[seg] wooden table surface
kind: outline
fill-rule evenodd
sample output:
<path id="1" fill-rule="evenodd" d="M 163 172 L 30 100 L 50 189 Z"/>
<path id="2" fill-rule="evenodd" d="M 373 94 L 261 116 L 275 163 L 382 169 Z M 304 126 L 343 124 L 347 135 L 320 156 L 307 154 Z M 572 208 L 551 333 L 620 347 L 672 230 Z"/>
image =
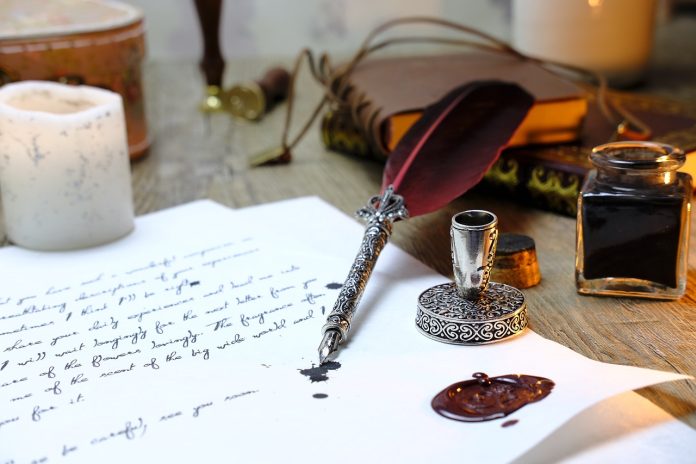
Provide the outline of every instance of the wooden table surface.
<path id="1" fill-rule="evenodd" d="M 141 214 L 203 198 L 210 198 L 228 206 L 238 208 L 300 196 L 317 195 L 350 215 L 379 190 L 382 166 L 374 162 L 352 158 L 326 151 L 321 144 L 318 127 L 314 127 L 296 149 L 291 164 L 253 168 L 247 166 L 247 156 L 278 144 L 284 115 L 284 107 L 275 110 L 260 123 L 249 123 L 233 119 L 227 113 L 203 114 L 197 110 L 203 93 L 202 78 L 194 62 L 147 63 L 145 96 L 153 144 L 147 157 L 133 164 L 132 169 L 136 212 Z M 452 276 L 449 252 L 449 225 L 452 214 L 465 209 L 482 208 L 495 212 L 499 218 L 501 231 L 523 233 L 535 238 L 543 280 L 539 286 L 525 291 L 533 330 L 590 358 L 601 361 L 696 375 L 696 226 L 692 231 L 687 295 L 678 301 L 668 302 L 580 296 L 575 291 L 574 272 L 575 220 L 521 206 L 509 200 L 466 194 L 441 211 L 397 224 L 391 241 L 442 274 Z M 696 83 L 685 70 L 696 70 L 696 39 L 696 17 L 675 21 L 669 34 L 658 34 L 658 47 L 647 85 L 638 91 L 679 98 L 696 98 Z M 696 428 L 696 380 L 674 382 L 643 389 L 639 393 Z M 273 64 L 289 65 L 291 58 L 280 60 L 254 59 L 229 61 L 225 81 L 231 83 L 258 77 Z M 307 78 L 300 81 L 295 119 L 298 124 L 307 116 L 320 96 L 320 88 Z M 337 245 L 357 248 L 359 243 Z"/>
<path id="2" fill-rule="evenodd" d="M 137 214 L 141 214 L 201 198 L 209 198 L 235 208 L 300 196 L 317 195 L 350 215 L 379 190 L 382 166 L 374 162 L 357 159 L 326 151 L 320 140 L 318 127 L 314 127 L 295 150 L 291 164 L 251 168 L 246 164 L 249 155 L 278 144 L 284 116 L 284 107 L 278 108 L 257 124 L 236 120 L 224 113 L 203 114 L 196 108 L 202 96 L 201 75 L 194 63 L 151 63 L 147 68 L 147 104 L 154 144 L 147 158 L 133 165 L 133 179 Z M 675 302 L 665 302 L 580 296 L 575 291 L 574 276 L 575 219 L 523 207 L 508 200 L 467 194 L 439 212 L 396 224 L 391 241 L 440 273 L 451 277 L 449 226 L 451 215 L 464 209 L 481 208 L 495 212 L 499 218 L 501 231 L 523 233 L 535 238 L 543 281 L 539 286 L 525 291 L 533 330 L 586 356 L 601 361 L 696 375 L 696 226 L 692 230 L 687 296 Z M 673 22 L 668 31 L 660 33 L 648 84 L 637 91 L 677 98 L 696 98 L 696 82 L 688 76 L 687 69 L 696 70 L 696 40 L 687 40 L 696 34 L 696 18 Z M 696 380 L 674 382 L 643 389 L 639 393 L 696 428 Z M 290 65 L 291 60 L 251 59 L 228 62 L 225 81 L 229 83 L 256 78 L 274 64 Z M 319 87 L 307 77 L 300 81 L 295 119 L 297 126 L 303 122 L 321 95 Z M 340 246 L 358 247 L 357 243 Z"/>

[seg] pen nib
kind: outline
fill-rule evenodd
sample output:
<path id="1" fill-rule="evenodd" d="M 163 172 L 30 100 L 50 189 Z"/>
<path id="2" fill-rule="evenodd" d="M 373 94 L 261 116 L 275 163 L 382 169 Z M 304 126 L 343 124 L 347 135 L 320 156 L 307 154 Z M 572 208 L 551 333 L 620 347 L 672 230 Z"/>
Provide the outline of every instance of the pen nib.
<path id="1" fill-rule="evenodd" d="M 319 365 L 322 365 L 328 361 L 330 356 L 337 351 L 340 340 L 341 339 L 340 332 L 336 330 L 327 330 L 324 335 L 318 349 L 319 357 Z"/>

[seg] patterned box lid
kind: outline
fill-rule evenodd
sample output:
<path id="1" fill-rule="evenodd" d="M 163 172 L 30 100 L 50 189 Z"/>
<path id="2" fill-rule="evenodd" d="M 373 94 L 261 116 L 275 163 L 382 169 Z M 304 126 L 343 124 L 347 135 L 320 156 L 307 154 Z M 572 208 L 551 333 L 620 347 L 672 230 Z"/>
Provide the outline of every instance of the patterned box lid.
<path id="1" fill-rule="evenodd" d="M 50 1 L 42 0 L 1 0 L 0 5 L 0 40 L 17 39 L 33 39 L 41 37 L 48 37 L 69 35 L 108 30 L 130 25 L 142 19 L 143 15 L 141 10 L 128 4 L 112 1 L 90 0 L 54 0 Z"/>

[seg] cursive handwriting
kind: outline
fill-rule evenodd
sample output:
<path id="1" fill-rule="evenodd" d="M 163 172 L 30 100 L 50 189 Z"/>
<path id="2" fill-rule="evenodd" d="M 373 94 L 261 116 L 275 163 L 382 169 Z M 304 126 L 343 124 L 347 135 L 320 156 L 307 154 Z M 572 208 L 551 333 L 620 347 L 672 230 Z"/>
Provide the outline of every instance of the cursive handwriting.
<path id="1" fill-rule="evenodd" d="M 263 336 L 286 328 L 286 323 L 285 319 L 282 319 L 278 322 L 273 322 L 273 327 L 271 327 L 267 329 L 257 333 L 252 336 L 255 338 L 259 338 Z"/>
<path id="2" fill-rule="evenodd" d="M 131 363 L 129 367 L 114 370 L 100 373 L 100 377 L 107 377 L 111 376 L 125 373 L 132 372 L 135 367 L 136 367 L 134 363 Z"/>
<path id="3" fill-rule="evenodd" d="M 312 308 L 307 311 L 307 315 L 301 318 L 297 319 L 293 321 L 293 324 L 297 324 L 311 319 L 314 317 Z"/>
<path id="4" fill-rule="evenodd" d="M 94 438 L 90 441 L 90 444 L 94 445 L 103 443 L 111 439 L 123 437 L 128 440 L 132 440 L 139 437 L 142 437 L 145 433 L 147 426 L 142 418 L 138 418 L 135 422 L 127 421 L 124 427 L 112 432 L 110 432 L 106 435 L 101 436 Z"/>
<path id="5" fill-rule="evenodd" d="M 23 324 L 19 327 L 5 332 L 0 332 L 0 336 L 8 335 L 36 329 L 55 324 L 52 320 L 47 322 L 33 325 L 29 325 Z"/>
<path id="6" fill-rule="evenodd" d="M 19 421 L 19 416 L 14 416 L 16 417 L 12 417 L 5 419 L 0 419 L 0 429 L 8 424 Z"/>
<path id="7" fill-rule="evenodd" d="M 19 349 L 27 348 L 28 347 L 38 345 L 42 343 L 44 343 L 40 340 L 36 340 L 32 342 L 28 342 L 24 343 L 22 339 L 18 339 L 14 344 L 4 349 L 4 352 L 7 352 Z"/>
<path id="8" fill-rule="evenodd" d="M 58 335 L 52 338 L 52 340 L 50 344 L 51 346 L 55 346 L 58 341 L 63 339 L 77 335 L 78 335 L 78 332 L 74 331 L 73 332 L 66 334 Z"/>
<path id="9" fill-rule="evenodd" d="M 95 355 L 92 359 L 92 367 L 101 367 L 102 362 L 117 360 L 124 357 L 140 354 L 140 349 L 136 349 L 138 350 L 119 353 L 118 355 L 110 356 Z"/>
<path id="10" fill-rule="evenodd" d="M 198 336 L 202 335 L 202 333 L 194 333 L 190 330 L 188 330 L 188 334 L 182 337 L 175 339 L 171 339 L 165 342 L 159 343 L 152 341 L 152 349 L 159 348 L 173 344 L 180 343 L 183 348 L 187 348 L 189 345 L 189 343 L 194 344 L 197 342 Z"/>
<path id="11" fill-rule="evenodd" d="M 221 350 L 225 349 L 229 346 L 235 345 L 245 341 L 245 338 L 241 336 L 238 332 L 234 337 L 233 339 L 226 341 L 221 345 L 218 345 L 217 348 Z"/>
<path id="12" fill-rule="evenodd" d="M 6 405 L 0 420 L 0 431 L 16 429 L 31 424 L 64 424 L 66 434 L 53 451 L 38 450 L 51 462 L 60 456 L 78 456 L 83 448 L 108 442 L 144 438 L 150 422 L 159 427 L 188 420 L 193 421 L 238 399 L 259 394 L 260 388 L 246 388 L 217 397 L 203 396 L 189 403 L 177 392 L 182 386 L 175 384 L 151 398 L 162 407 L 147 414 L 125 403 L 110 411 L 102 430 L 94 429 L 85 437 L 69 435 L 71 421 L 79 421 L 81 412 L 108 404 L 112 400 L 101 392 L 105 385 L 119 385 L 135 398 L 148 393 L 147 378 L 166 378 L 167 372 L 197 373 L 196 368 L 219 369 L 217 362 L 249 355 L 256 352 L 255 345 L 274 338 L 271 334 L 294 330 L 317 319 L 318 310 L 307 308 L 325 296 L 309 289 L 316 289 L 317 274 L 309 268 L 286 259 L 266 268 L 256 266 L 256 262 L 276 263 L 269 251 L 262 260 L 259 256 L 266 252 L 253 237 L 199 247 L 183 255 L 172 253 L 155 259 L 141 258 L 116 270 L 105 266 L 103 270 L 76 277 L 73 282 L 49 282 L 29 293 L 7 294 L 0 302 L 16 308 L 0 316 L 0 368 L 6 376 L 0 383 L 0 402 Z M 28 435 L 41 432 L 22 429 Z"/>

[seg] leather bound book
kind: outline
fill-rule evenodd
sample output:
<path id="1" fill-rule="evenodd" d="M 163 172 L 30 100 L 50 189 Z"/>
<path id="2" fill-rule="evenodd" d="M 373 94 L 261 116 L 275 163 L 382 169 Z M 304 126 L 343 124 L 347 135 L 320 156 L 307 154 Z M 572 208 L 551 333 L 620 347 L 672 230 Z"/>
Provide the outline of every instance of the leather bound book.
<path id="1" fill-rule="evenodd" d="M 577 198 L 586 175 L 592 167 L 589 157 L 592 148 L 611 141 L 614 129 L 601 114 L 594 99 L 590 97 L 588 111 L 579 142 L 544 146 L 511 147 L 505 150 L 477 188 L 511 197 L 528 204 L 565 215 L 576 216 Z M 627 93 L 611 92 L 609 98 L 628 110 L 651 128 L 653 141 L 665 143 L 681 148 L 687 155 L 687 161 L 680 171 L 686 172 L 696 179 L 696 104 L 688 104 L 660 98 Z"/>
<path id="2" fill-rule="evenodd" d="M 439 100 L 455 87 L 478 80 L 498 80 L 517 83 L 535 97 L 535 104 L 510 142 L 510 146 L 566 142 L 576 140 L 579 136 L 581 125 L 587 110 L 586 93 L 573 83 L 557 76 L 537 65 L 512 56 L 495 53 L 478 52 L 446 55 L 415 56 L 367 60 L 358 64 L 348 78 L 348 84 L 342 96 L 348 103 L 353 120 L 352 126 L 361 132 L 373 153 L 383 156 L 393 149 L 404 134 L 420 116 L 423 108 Z"/>
<path id="3" fill-rule="evenodd" d="M 591 166 L 589 155 L 592 147 L 611 141 L 614 128 L 601 114 L 593 97 L 588 96 L 588 111 L 579 139 L 572 143 L 566 143 L 512 147 L 505 150 L 477 188 L 560 214 L 574 216 L 576 212 L 576 200 L 585 177 Z M 655 140 L 682 148 L 687 154 L 687 161 L 681 171 L 687 172 L 696 178 L 696 104 L 687 104 L 659 98 L 626 93 L 610 92 L 609 99 L 617 102 L 637 116 L 651 127 Z M 322 139 L 328 149 L 356 156 L 385 159 L 386 153 L 373 151 L 360 128 L 356 126 L 349 109 L 338 109 L 325 114 L 322 121 Z"/>

